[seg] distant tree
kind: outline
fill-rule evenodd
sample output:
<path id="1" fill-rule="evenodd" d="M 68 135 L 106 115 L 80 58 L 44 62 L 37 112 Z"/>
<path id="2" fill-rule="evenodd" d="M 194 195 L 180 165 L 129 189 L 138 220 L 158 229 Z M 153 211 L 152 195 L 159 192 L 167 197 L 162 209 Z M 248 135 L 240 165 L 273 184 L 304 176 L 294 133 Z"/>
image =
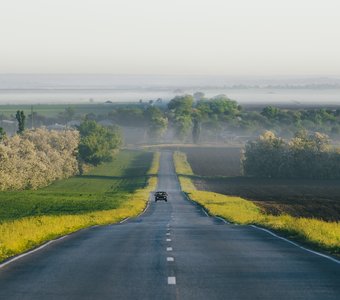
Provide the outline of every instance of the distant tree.
<path id="1" fill-rule="evenodd" d="M 60 117 L 62 122 L 66 123 L 72 121 L 74 118 L 76 114 L 76 112 L 74 108 L 70 106 L 69 106 L 67 107 L 66 107 L 64 111 L 60 113 Z"/>
<path id="2" fill-rule="evenodd" d="M 199 119 L 198 118 L 194 118 L 193 121 L 193 129 L 192 133 L 193 137 L 193 141 L 196 145 L 198 143 L 200 139 L 201 129 L 201 124 Z"/>
<path id="3" fill-rule="evenodd" d="M 230 99 L 224 95 L 219 95 L 215 97 L 210 99 L 206 99 L 202 100 L 197 103 L 196 107 L 200 112 L 203 118 L 208 119 L 214 119 L 218 121 L 224 121 L 228 119 L 232 119 L 240 114 L 241 107 L 237 105 L 237 102 Z"/>
<path id="4" fill-rule="evenodd" d="M 328 136 L 317 132 L 310 134 L 307 131 L 303 130 L 297 133 L 288 143 L 275 136 L 272 132 L 268 131 L 256 140 L 246 144 L 243 160 L 243 169 L 245 175 L 261 177 L 276 178 L 302 178 L 325 179 L 331 179 L 340 178 L 340 152 L 332 148 Z"/>
<path id="5" fill-rule="evenodd" d="M 280 110 L 277 108 L 272 106 L 268 106 L 266 107 L 262 110 L 261 114 L 270 120 L 275 120 L 279 114 Z"/>
<path id="6" fill-rule="evenodd" d="M 51 120 L 43 115 L 39 114 L 35 111 L 28 115 L 27 120 L 28 124 L 32 125 L 30 126 L 33 130 L 33 128 L 34 127 L 40 127 L 44 125 L 50 124 L 52 123 Z M 31 126 L 33 125 L 33 127 Z"/>
<path id="7" fill-rule="evenodd" d="M 2 127 L 0 127 L 0 142 L 3 140 L 6 135 L 6 134 Z"/>
<path id="8" fill-rule="evenodd" d="M 186 96 L 177 96 L 171 100 L 168 104 L 168 106 L 169 110 L 173 111 L 176 116 L 181 115 L 187 115 L 191 114 L 191 112 L 194 100 L 193 96 L 189 95 L 184 95 Z"/>
<path id="9" fill-rule="evenodd" d="M 93 165 L 97 165 L 103 162 L 112 160 L 114 154 L 119 148 L 122 144 L 122 135 L 118 127 L 114 126 L 109 127 L 105 127 L 98 124 L 92 120 L 85 120 L 78 128 L 80 134 L 79 153 L 79 159 L 85 162 Z"/>
<path id="10" fill-rule="evenodd" d="M 284 171 L 284 161 L 286 146 L 284 141 L 280 138 L 276 137 L 274 133 L 270 131 L 266 131 L 265 133 L 260 136 L 257 140 L 248 142 L 245 148 L 243 162 L 242 162 L 244 174 L 251 176 L 266 177 L 270 178 L 275 177 L 280 177 L 282 171 Z"/>
<path id="11" fill-rule="evenodd" d="M 19 109 L 16 113 L 16 118 L 18 122 L 18 129 L 17 133 L 20 134 L 22 134 L 24 132 L 25 128 L 25 121 L 26 117 L 24 113 L 24 111 L 19 111 Z"/>
<path id="12" fill-rule="evenodd" d="M 162 137 L 166 131 L 168 125 L 168 121 L 167 117 L 164 116 L 162 111 L 158 108 L 153 106 L 149 106 L 144 112 L 145 120 L 146 118 L 148 126 L 147 128 L 147 132 L 150 139 L 156 140 Z"/>
<path id="13" fill-rule="evenodd" d="M 178 139 L 182 141 L 185 141 L 188 136 L 189 133 L 192 126 L 192 120 L 190 115 L 188 115 L 182 114 L 184 115 L 179 115 L 175 117 L 174 124 L 175 130 L 175 134 Z"/>

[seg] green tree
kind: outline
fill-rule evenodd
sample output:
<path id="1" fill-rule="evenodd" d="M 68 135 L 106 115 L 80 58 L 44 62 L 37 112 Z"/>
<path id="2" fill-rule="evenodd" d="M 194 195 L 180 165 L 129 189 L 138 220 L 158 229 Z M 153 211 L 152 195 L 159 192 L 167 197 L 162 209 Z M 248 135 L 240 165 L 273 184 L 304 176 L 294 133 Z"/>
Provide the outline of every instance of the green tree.
<path id="1" fill-rule="evenodd" d="M 201 129 L 201 124 L 200 122 L 196 117 L 193 121 L 193 129 L 192 133 L 193 137 L 193 141 L 196 145 L 198 143 L 200 139 Z"/>
<path id="2" fill-rule="evenodd" d="M 22 134 L 24 132 L 25 128 L 25 121 L 26 117 L 24 113 L 24 111 L 22 111 L 18 110 L 16 113 L 16 118 L 18 122 L 18 129 L 17 133 L 20 134 Z"/>
<path id="3" fill-rule="evenodd" d="M 122 144 L 122 135 L 118 127 L 114 126 L 108 127 L 104 127 L 98 124 L 92 120 L 85 120 L 78 128 L 80 133 L 79 154 L 79 158 L 83 161 L 90 164 L 97 165 L 103 162 L 112 160 L 114 154 L 119 148 Z"/>
<path id="4" fill-rule="evenodd" d="M 170 111 L 174 112 L 174 113 L 176 116 L 181 115 L 190 115 L 192 110 L 192 105 L 193 107 L 194 100 L 193 96 L 189 95 L 184 95 L 186 96 L 177 96 L 171 100 L 168 104 L 168 107 Z"/>
<path id="5" fill-rule="evenodd" d="M 164 116 L 162 112 L 159 108 L 151 106 L 150 106 L 145 110 L 144 115 L 148 124 L 147 131 L 149 138 L 153 140 L 157 140 L 163 136 L 167 129 L 168 123 L 168 119 Z"/>
<path id="6" fill-rule="evenodd" d="M 192 120 L 191 116 L 193 108 L 194 98 L 190 95 L 183 96 L 177 96 L 169 102 L 168 107 L 170 111 L 169 115 L 171 119 L 173 127 L 174 127 L 176 136 L 179 140 L 183 141 L 187 138 L 191 128 L 192 124 Z"/>
<path id="7" fill-rule="evenodd" d="M 276 177 L 281 177 L 283 172 L 285 172 L 284 166 L 285 162 L 286 150 L 286 145 L 284 141 L 280 138 L 276 137 L 274 133 L 270 131 L 266 131 L 263 135 L 260 136 L 257 140 L 248 142 L 245 148 L 244 155 L 242 163 L 244 174 L 250 176 L 254 176 L 271 178 Z"/>
<path id="8" fill-rule="evenodd" d="M 268 106 L 266 107 L 262 110 L 261 114 L 267 118 L 272 121 L 276 119 L 278 117 L 280 110 L 277 108 L 272 106 Z"/>
<path id="9" fill-rule="evenodd" d="M 6 134 L 2 127 L 0 127 L 0 142 L 5 138 Z"/>

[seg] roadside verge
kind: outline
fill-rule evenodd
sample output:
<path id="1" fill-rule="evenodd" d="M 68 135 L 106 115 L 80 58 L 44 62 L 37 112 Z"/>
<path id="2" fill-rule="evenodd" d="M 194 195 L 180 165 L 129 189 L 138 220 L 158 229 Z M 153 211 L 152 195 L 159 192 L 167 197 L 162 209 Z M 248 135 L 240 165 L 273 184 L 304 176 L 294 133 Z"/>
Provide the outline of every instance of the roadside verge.
<path id="1" fill-rule="evenodd" d="M 53 240 L 77 231 L 81 229 L 97 225 L 104 225 L 117 223 L 127 218 L 135 217 L 142 213 L 146 207 L 149 199 L 149 194 L 157 187 L 157 174 L 159 166 L 159 153 L 154 153 L 152 162 L 149 170 L 147 174 L 148 178 L 147 182 L 144 188 L 137 189 L 133 193 L 129 194 L 127 199 L 118 207 L 114 209 L 94 211 L 82 214 L 48 215 L 26 217 L 15 220 L 0 222 L 0 261 L 3 261 L 21 253 L 34 249 L 49 241 Z"/>
<path id="2" fill-rule="evenodd" d="M 229 196 L 207 191 L 203 191 L 197 190 L 190 178 L 193 173 L 184 153 L 174 152 L 174 159 L 175 168 L 178 175 L 182 190 L 187 194 L 190 199 L 200 204 L 212 215 L 224 218 L 230 222 L 245 225 L 254 225 L 270 229 L 283 235 L 288 238 L 305 244 L 317 249 L 326 251 L 336 255 L 340 254 L 340 222 L 328 222 L 316 219 L 293 217 L 289 215 L 284 215 L 276 216 L 264 213 L 252 202 L 239 197 Z"/>

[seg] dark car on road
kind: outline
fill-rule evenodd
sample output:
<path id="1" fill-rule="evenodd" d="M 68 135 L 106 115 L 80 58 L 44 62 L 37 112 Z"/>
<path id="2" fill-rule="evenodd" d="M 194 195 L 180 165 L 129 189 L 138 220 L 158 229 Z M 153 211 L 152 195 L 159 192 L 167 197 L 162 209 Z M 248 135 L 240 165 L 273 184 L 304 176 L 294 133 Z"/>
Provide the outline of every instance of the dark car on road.
<path id="1" fill-rule="evenodd" d="M 162 191 L 157 191 L 157 193 L 156 191 L 154 195 L 155 197 L 155 202 L 157 202 L 159 200 L 163 200 L 167 202 L 168 196 L 168 194 L 166 192 Z"/>

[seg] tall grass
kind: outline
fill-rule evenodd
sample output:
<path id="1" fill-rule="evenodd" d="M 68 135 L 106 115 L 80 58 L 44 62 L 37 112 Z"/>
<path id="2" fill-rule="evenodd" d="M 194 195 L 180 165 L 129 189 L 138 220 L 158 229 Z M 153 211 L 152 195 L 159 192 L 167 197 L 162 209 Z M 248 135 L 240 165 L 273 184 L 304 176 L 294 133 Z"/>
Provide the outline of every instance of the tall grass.
<path id="1" fill-rule="evenodd" d="M 133 192 L 120 193 L 115 196 L 124 198 L 119 200 L 119 205 L 113 209 L 99 210 L 88 212 L 81 214 L 37 215 L 30 216 L 12 220 L 8 220 L 0 222 L 0 261 L 33 248 L 47 241 L 78 230 L 84 228 L 95 225 L 102 225 L 116 223 L 128 217 L 134 217 L 141 213 L 146 206 L 150 192 L 156 188 L 157 184 L 157 176 L 151 176 L 144 187 L 138 189 Z M 155 155 L 153 161 L 153 166 L 158 164 L 159 155 Z M 106 186 L 108 178 L 104 176 L 103 180 Z"/>
<path id="2" fill-rule="evenodd" d="M 183 191 L 187 193 L 191 199 L 197 202 L 206 208 L 211 214 L 222 217 L 232 222 L 245 225 L 252 224 L 258 225 L 281 232 L 293 239 L 307 243 L 318 248 L 323 249 L 335 254 L 340 254 L 340 222 L 328 222 L 316 219 L 308 218 L 300 218 L 287 215 L 273 216 L 275 215 L 265 214 L 252 202 L 239 197 L 234 197 L 206 191 L 201 191 L 197 190 L 191 180 L 184 175 L 191 175 L 189 171 L 187 174 L 182 171 L 189 170 L 187 160 L 184 153 L 179 155 L 175 153 L 174 156 L 175 167 L 178 174 L 184 174 L 179 176 L 180 183 Z"/>
<path id="3" fill-rule="evenodd" d="M 154 156 L 152 161 L 151 166 L 147 173 L 149 175 L 157 175 L 158 171 L 159 171 L 160 161 L 160 152 L 158 151 L 156 152 L 154 152 Z"/>
<path id="4" fill-rule="evenodd" d="M 186 154 L 182 152 L 176 151 L 174 153 L 174 161 L 176 172 L 181 175 L 192 175 L 194 174 L 190 165 L 187 160 Z"/>

